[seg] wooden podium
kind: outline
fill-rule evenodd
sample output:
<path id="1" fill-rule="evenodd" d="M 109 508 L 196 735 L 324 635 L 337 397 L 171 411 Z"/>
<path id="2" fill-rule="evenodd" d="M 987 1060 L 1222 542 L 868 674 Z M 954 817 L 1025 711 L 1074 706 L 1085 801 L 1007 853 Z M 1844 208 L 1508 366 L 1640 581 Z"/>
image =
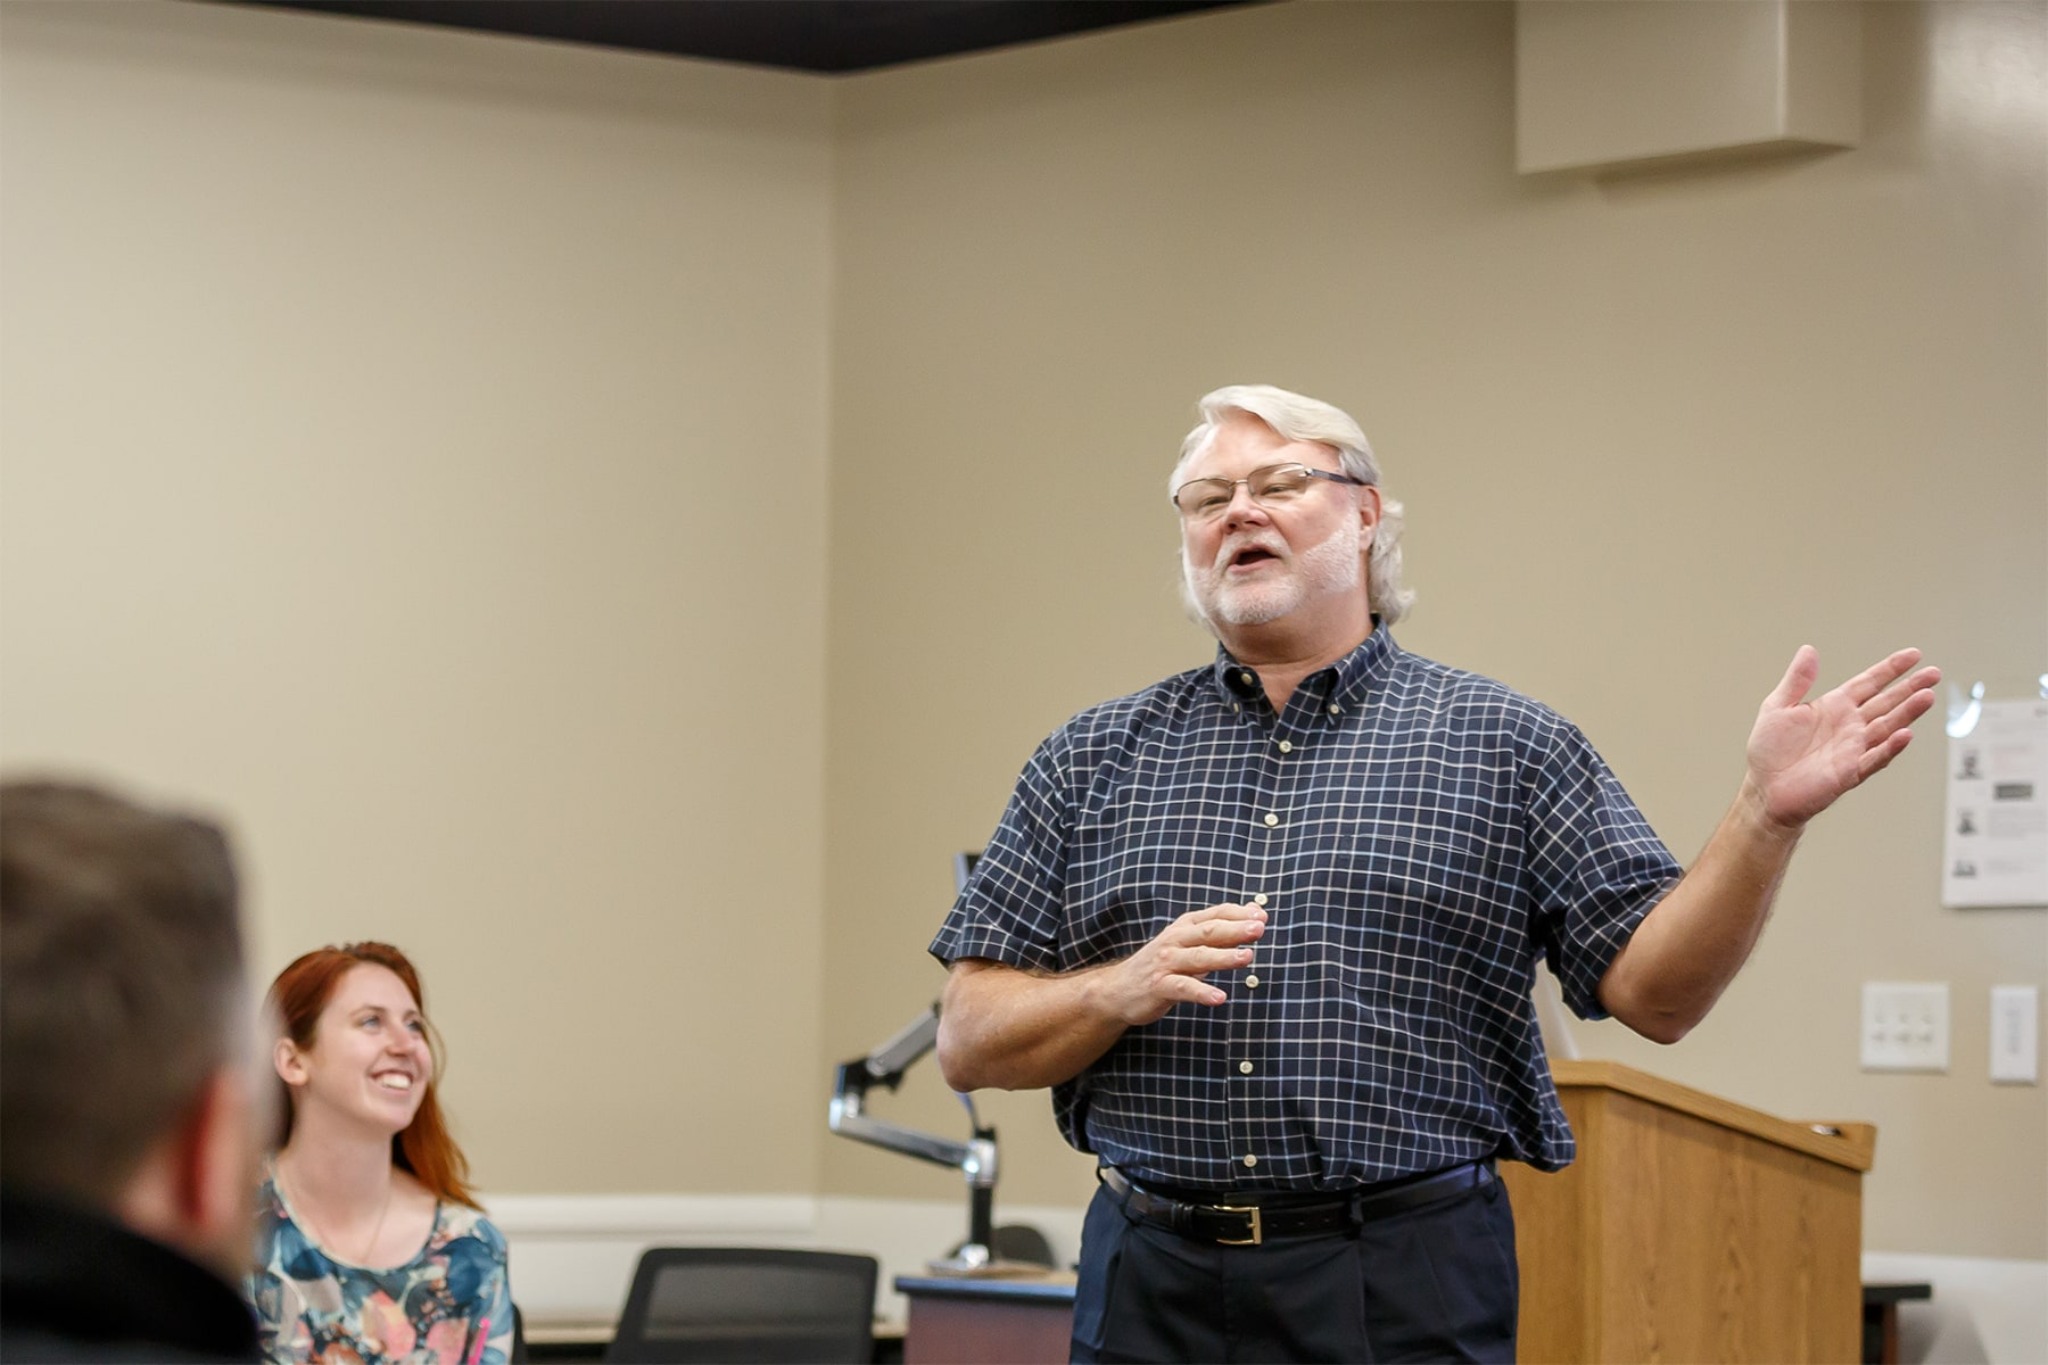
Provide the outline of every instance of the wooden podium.
<path id="1" fill-rule="evenodd" d="M 1876 1130 L 1868 1124 L 1796 1122 L 1777 1118 L 1610 1061 L 1555 1062 L 1556 1084 L 1578 1141 L 1579 1159 L 1562 1173 L 1545 1174 L 1519 1163 L 1501 1163 L 1515 1213 L 1521 1276 L 1519 1356 L 1522 1362 L 1855 1362 L 1861 1350 L 1861 1175 L 1872 1166 Z"/>

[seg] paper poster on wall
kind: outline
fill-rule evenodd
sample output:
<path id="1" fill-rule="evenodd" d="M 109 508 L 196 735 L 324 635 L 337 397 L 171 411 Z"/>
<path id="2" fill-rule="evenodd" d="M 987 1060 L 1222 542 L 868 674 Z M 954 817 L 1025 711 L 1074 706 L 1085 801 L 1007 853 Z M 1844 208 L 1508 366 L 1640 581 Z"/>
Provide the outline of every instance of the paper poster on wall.
<path id="1" fill-rule="evenodd" d="M 1947 824 L 1944 842 L 1943 903 L 1947 907 L 2048 906 L 2048 700 L 1984 701 L 1976 724 L 1966 734 L 1949 738 Z"/>

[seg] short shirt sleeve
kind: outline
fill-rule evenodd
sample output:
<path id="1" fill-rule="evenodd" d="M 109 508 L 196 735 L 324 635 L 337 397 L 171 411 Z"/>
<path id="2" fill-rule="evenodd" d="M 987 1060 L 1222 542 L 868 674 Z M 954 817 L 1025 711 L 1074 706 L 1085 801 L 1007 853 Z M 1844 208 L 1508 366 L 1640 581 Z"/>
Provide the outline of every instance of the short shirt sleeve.
<path id="1" fill-rule="evenodd" d="M 1583 1019 L 1607 1017 L 1598 999 L 1598 983 L 1642 920 L 1684 873 L 1625 790 L 1580 731 L 1561 719 L 1536 758 L 1526 831 L 1528 860 L 1534 895 L 1532 929 L 1571 1009 Z"/>
<path id="2" fill-rule="evenodd" d="M 964 958 L 985 959 L 1030 972 L 1062 969 L 1063 884 L 1071 805 L 1067 789 L 1069 750 L 1065 728 L 1042 743 L 1020 775 L 998 827 L 928 951 L 948 966 Z"/>

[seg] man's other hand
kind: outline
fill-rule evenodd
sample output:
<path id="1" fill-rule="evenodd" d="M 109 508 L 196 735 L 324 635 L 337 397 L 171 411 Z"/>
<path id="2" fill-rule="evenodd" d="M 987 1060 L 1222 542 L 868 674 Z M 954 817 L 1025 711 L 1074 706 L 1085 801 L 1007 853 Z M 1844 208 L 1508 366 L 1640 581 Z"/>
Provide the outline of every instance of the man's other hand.
<path id="1" fill-rule="evenodd" d="M 1106 1002 L 1128 1027 L 1153 1023 L 1182 1001 L 1215 1007 L 1228 999 L 1224 991 L 1202 979 L 1209 973 L 1242 968 L 1253 961 L 1252 945 L 1266 930 L 1266 910 L 1255 904 L 1222 904 L 1184 914 L 1133 955 L 1110 968 Z"/>

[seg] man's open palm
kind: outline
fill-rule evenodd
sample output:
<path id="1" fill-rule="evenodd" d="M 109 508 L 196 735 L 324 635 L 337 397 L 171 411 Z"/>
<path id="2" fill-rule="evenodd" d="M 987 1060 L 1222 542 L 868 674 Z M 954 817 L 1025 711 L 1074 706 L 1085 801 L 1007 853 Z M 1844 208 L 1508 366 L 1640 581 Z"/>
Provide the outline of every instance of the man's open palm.
<path id="1" fill-rule="evenodd" d="M 1931 709 L 1940 672 L 1933 665 L 1915 670 L 1920 650 L 1903 648 L 1812 701 L 1803 700 L 1818 676 L 1818 655 L 1811 645 L 1800 647 L 1780 684 L 1763 702 L 1747 748 L 1750 779 L 1763 801 L 1763 814 L 1785 827 L 1802 825 L 1886 765 L 1911 742 L 1910 723 Z"/>

